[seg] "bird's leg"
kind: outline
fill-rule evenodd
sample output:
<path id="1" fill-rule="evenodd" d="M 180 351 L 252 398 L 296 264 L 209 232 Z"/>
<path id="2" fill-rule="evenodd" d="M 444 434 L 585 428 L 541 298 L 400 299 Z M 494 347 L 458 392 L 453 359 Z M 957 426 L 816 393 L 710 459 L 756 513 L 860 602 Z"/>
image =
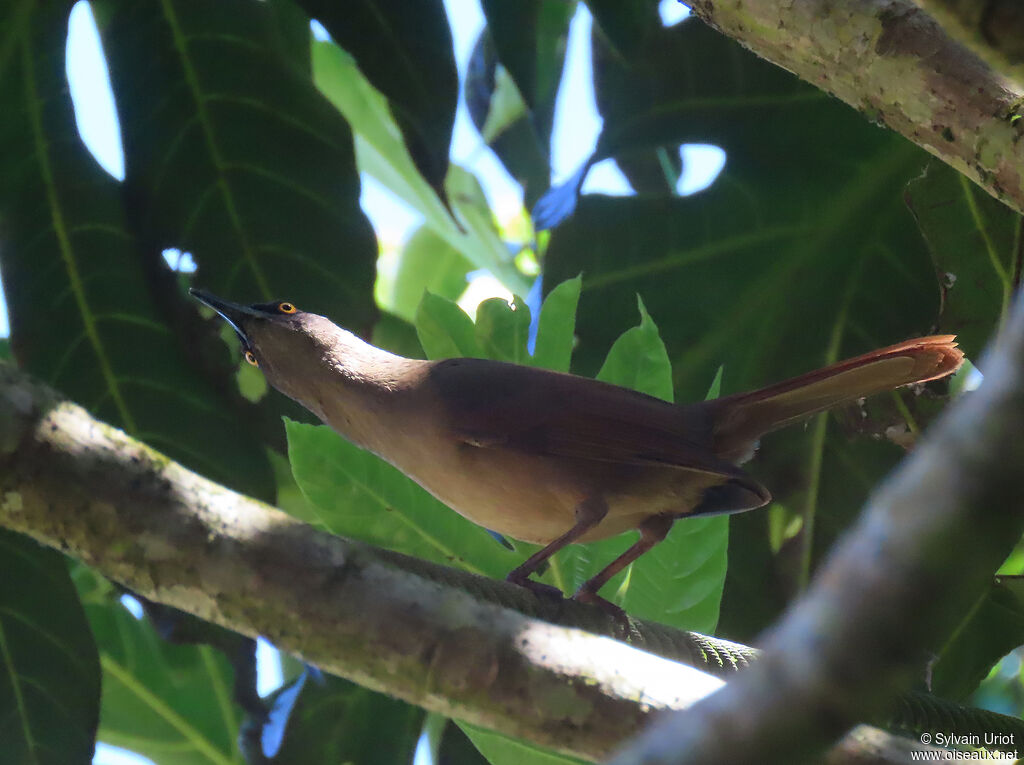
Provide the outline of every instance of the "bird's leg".
<path id="1" fill-rule="evenodd" d="M 575 524 L 566 532 L 529 557 L 524 563 L 514 569 L 506 576 L 506 580 L 527 588 L 538 594 L 562 597 L 562 593 L 558 588 L 535 581 L 528 577 L 553 555 L 566 546 L 575 542 L 582 536 L 600 523 L 609 511 L 603 498 L 587 498 L 577 506 L 575 513 Z"/>
<path id="2" fill-rule="evenodd" d="M 625 616 L 621 609 L 597 594 L 602 587 L 621 570 L 647 552 L 666 537 L 676 518 L 666 515 L 655 515 L 643 521 L 637 528 L 640 532 L 640 538 L 630 547 L 597 574 L 582 584 L 573 597 L 577 601 L 594 604 L 620 618 Z"/>

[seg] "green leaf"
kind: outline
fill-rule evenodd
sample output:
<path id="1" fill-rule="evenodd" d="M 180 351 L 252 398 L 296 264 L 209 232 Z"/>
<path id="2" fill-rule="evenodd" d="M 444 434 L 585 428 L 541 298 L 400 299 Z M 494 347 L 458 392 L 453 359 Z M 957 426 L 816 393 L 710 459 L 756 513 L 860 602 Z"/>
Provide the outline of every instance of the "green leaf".
<path id="1" fill-rule="evenodd" d="M 540 748 L 519 739 L 514 739 L 499 733 L 460 721 L 455 721 L 459 726 L 492 765 L 565 765 L 584 762 L 578 759 Z"/>
<path id="2" fill-rule="evenodd" d="M 420 226 L 408 240 L 400 253 L 390 293 L 381 305 L 407 321 L 413 321 L 425 291 L 454 301 L 458 299 L 466 289 L 466 277 L 472 266 L 464 255 L 428 226 Z"/>
<path id="3" fill-rule="evenodd" d="M 907 184 L 906 199 L 926 242 L 936 269 L 942 275 L 943 307 L 938 329 L 957 333 L 959 343 L 969 358 L 979 361 L 983 347 L 993 335 L 1008 310 L 1013 291 L 1020 278 L 1021 256 L 1024 239 L 1024 218 L 979 188 L 960 173 L 945 165 L 934 161 L 929 163 L 924 173 Z"/>
<path id="4" fill-rule="evenodd" d="M 159 252 L 150 252 L 136 236 L 123 207 L 124 191 L 100 170 L 78 137 L 64 66 L 67 25 L 66 6 L 47 3 L 28 14 L 29 23 L 9 38 L 15 52 L 0 84 L 0 143 L 5 147 L 6 171 L 0 174 L 0 262 L 11 319 L 12 341 L 19 365 L 88 408 L 92 414 L 125 430 L 193 469 L 227 485 L 265 499 L 273 498 L 273 486 L 263 451 L 246 424 L 235 421 L 226 407 L 227 398 L 193 373 L 177 329 L 168 323 L 168 305 L 180 305 L 177 285 L 155 270 Z"/>
<path id="5" fill-rule="evenodd" d="M 325 426 L 312 426 L 286 420 L 292 470 L 299 487 L 316 511 L 320 524 L 331 532 L 446 565 L 453 565 L 478 574 L 500 578 L 520 562 L 519 557 L 497 544 L 484 529 L 459 516 L 389 464 L 349 443 Z"/>
<path id="6" fill-rule="evenodd" d="M 484 141 L 496 154 L 510 174 L 523 186 L 525 204 L 531 207 L 550 184 L 549 141 L 542 140 L 530 118 L 529 110 L 513 80 L 506 70 L 498 64 L 492 39 L 486 27 L 480 33 L 469 60 L 464 86 L 465 101 L 469 115 Z"/>
<path id="7" fill-rule="evenodd" d="M 373 0 L 355 0 L 339 4 L 330 0 L 296 0 L 311 16 L 321 22 L 336 42 L 353 57 L 368 81 L 386 97 L 412 159 L 420 173 L 446 204 L 445 182 L 452 131 L 458 97 L 458 79 L 448 18 L 442 0 L 425 0 L 414 3 Z"/>
<path id="8" fill-rule="evenodd" d="M 357 330 L 370 325 L 375 312 L 371 294 L 377 250 L 373 232 L 359 205 L 360 188 L 350 129 L 316 89 L 308 75 L 280 55 L 277 37 L 269 31 L 278 19 L 272 3 L 208 3 L 201 0 L 170 0 L 160 3 L 98 3 L 110 6 L 104 37 L 126 150 L 127 184 L 132 193 L 134 224 L 153 231 L 160 247 L 175 246 L 192 251 L 204 287 L 245 303 L 286 297 L 307 310 L 336 317 L 344 325 Z"/>
<path id="9" fill-rule="evenodd" d="M 434 360 L 448 358 L 469 357 L 484 358 L 476 338 L 476 330 L 472 321 L 459 306 L 452 301 L 429 292 L 424 294 L 416 313 L 415 325 L 420 342 L 429 359 Z"/>
<path id="10" fill-rule="evenodd" d="M 474 123 L 486 141 L 517 180 L 523 184 L 526 205 L 532 206 L 549 185 L 549 148 L 556 99 L 563 69 L 570 20 L 575 12 L 576 3 L 562 0 L 485 0 L 482 4 L 488 22 L 473 50 L 465 84 L 466 103 Z"/>
<path id="11" fill-rule="evenodd" d="M 710 633 L 714 632 L 726 573 L 727 559 L 728 521 L 726 517 L 677 520 L 667 539 L 645 554 L 606 586 L 605 593 L 632 615 L 652 619 L 681 628 Z M 671 365 L 655 324 L 638 297 L 641 324 L 624 332 L 611 348 L 599 374 L 598 379 L 672 401 Z M 634 540 L 632 535 L 624 536 L 585 545 L 577 545 L 559 553 L 557 564 L 572 574 L 573 585 L 577 586 L 624 551 Z"/>
<path id="12" fill-rule="evenodd" d="M 282 748 L 273 761 L 274 765 L 310 765 L 318 763 L 356 763 L 360 765 L 412 763 L 424 716 L 423 710 L 404 702 L 366 689 L 342 679 L 324 675 L 319 681 L 311 679 L 305 683 L 287 726 Z"/>
<path id="13" fill-rule="evenodd" d="M 564 372 L 569 370 L 573 347 L 576 314 L 582 283 L 582 277 L 578 275 L 555 286 L 548 294 L 543 303 L 538 322 L 538 327 L 532 363 L 536 366 Z"/>
<path id="14" fill-rule="evenodd" d="M 482 0 L 489 35 L 493 41 L 498 60 L 510 74 L 532 116 L 533 122 L 542 141 L 549 138 L 554 110 L 554 105 L 562 73 L 570 21 L 575 11 L 575 3 L 562 0 Z"/>
<path id="15" fill-rule="evenodd" d="M 478 305 L 475 327 L 477 343 L 487 359 L 523 364 L 529 363 L 528 341 L 531 319 L 529 307 L 517 295 L 512 306 L 503 298 L 498 297 L 485 300 Z"/>
<path id="16" fill-rule="evenodd" d="M 996 663 L 1008 653 L 1024 643 L 1024 588 L 1020 579 L 1015 576 L 998 579 L 980 599 L 973 611 L 967 615 L 950 640 L 941 650 L 932 668 L 931 689 L 936 695 L 955 700 L 967 700 Z"/>
<path id="17" fill-rule="evenodd" d="M 489 219 L 481 226 L 480 215 L 472 210 L 478 198 L 473 194 L 466 205 L 462 197 L 470 185 L 464 180 L 465 172 L 453 173 L 455 166 L 450 166 L 446 186 L 452 206 L 464 222 L 464 231 L 456 224 L 431 188 L 419 173 L 409 155 L 390 113 L 386 99 L 363 77 L 351 56 L 332 43 L 320 42 L 313 45 L 313 67 L 316 86 L 344 116 L 356 134 L 356 150 L 359 168 L 373 176 L 397 196 L 425 216 L 426 224 L 477 267 L 487 269 L 513 290 L 525 292 L 530 286 L 509 260 L 506 249 Z"/>
<path id="18" fill-rule="evenodd" d="M 585 0 L 595 20 L 597 28 L 608 40 L 620 58 L 624 60 L 634 59 L 642 49 L 650 33 L 661 25 L 657 10 L 657 3 L 651 0 Z"/>
<path id="19" fill-rule="evenodd" d="M 719 398 L 721 394 L 722 380 L 725 367 L 720 365 L 717 370 L 711 384 L 705 397 L 705 400 L 713 400 Z"/>
<path id="20" fill-rule="evenodd" d="M 5 762 L 62 765 L 88 765 L 92 759 L 99 714 L 100 672 L 97 651 L 84 612 L 61 555 L 25 537 L 0 528 L 0 739 L 3 743 L 3 758 Z"/>
<path id="21" fill-rule="evenodd" d="M 76 581 L 100 651 L 103 685 L 99 740 L 129 749 L 152 759 L 157 765 L 239 765 L 243 761 L 235 743 L 243 713 L 232 701 L 233 670 L 222 654 L 209 646 L 175 645 L 161 639 L 146 619 L 136 619 L 118 602 L 115 590 L 99 576 L 79 566 Z"/>
<path id="22" fill-rule="evenodd" d="M 636 390 L 670 402 L 673 398 L 671 364 L 657 328 L 646 309 L 642 299 L 638 296 L 637 301 L 641 319 L 640 325 L 624 332 L 612 346 L 596 378 L 611 383 Z"/>

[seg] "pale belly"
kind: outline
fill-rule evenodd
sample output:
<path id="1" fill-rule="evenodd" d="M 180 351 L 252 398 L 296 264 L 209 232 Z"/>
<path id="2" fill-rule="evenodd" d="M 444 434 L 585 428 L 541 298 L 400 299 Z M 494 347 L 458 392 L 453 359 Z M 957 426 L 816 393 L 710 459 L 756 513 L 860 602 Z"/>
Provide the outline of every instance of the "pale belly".
<path id="1" fill-rule="evenodd" d="M 589 496 L 601 495 L 608 504 L 608 514 L 599 525 L 582 537 L 580 541 L 592 541 L 613 536 L 634 528 L 647 517 L 658 513 L 685 514 L 698 503 L 705 488 L 722 480 L 716 476 L 676 469 L 622 468 L 607 464 L 560 461 L 557 467 L 545 458 L 499 449 L 450 442 L 442 448 L 419 453 L 391 454 L 385 458 L 459 514 L 480 526 L 518 540 L 545 545 L 574 526 L 577 506 Z"/>

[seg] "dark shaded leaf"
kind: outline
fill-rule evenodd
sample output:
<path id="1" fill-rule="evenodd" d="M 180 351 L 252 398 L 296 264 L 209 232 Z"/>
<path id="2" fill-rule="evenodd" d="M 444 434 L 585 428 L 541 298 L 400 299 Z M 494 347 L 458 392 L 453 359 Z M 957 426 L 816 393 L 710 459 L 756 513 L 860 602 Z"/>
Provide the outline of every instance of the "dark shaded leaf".
<path id="1" fill-rule="evenodd" d="M 412 158 L 420 172 L 446 205 L 445 179 L 447 175 L 449 150 L 458 95 L 458 75 L 454 59 L 451 33 L 443 1 L 432 0 L 410 3 L 399 0 L 350 0 L 342 4 L 325 0 L 296 0 L 311 16 L 320 21 L 340 46 L 353 56 L 369 82 L 386 96 Z"/>
<path id="2" fill-rule="evenodd" d="M 495 153 L 512 176 L 523 186 L 525 205 L 531 206 L 549 186 L 550 174 L 548 145 L 550 141 L 550 124 L 547 140 L 540 135 L 518 89 L 505 69 L 499 67 L 490 36 L 486 27 L 478 37 L 469 61 L 464 87 L 465 100 L 471 119 L 484 140 Z"/>
<path id="3" fill-rule="evenodd" d="M 499 61 L 509 73 L 530 112 L 535 130 L 542 141 L 547 141 L 550 137 L 555 101 L 562 73 L 570 21 L 575 11 L 575 3 L 564 0 L 482 0 L 482 5 L 487 21 L 487 27 Z"/>
<path id="4" fill-rule="evenodd" d="M 324 675 L 322 682 L 306 682 L 289 720 L 281 749 L 273 761 L 277 765 L 310 765 L 316 763 L 357 763 L 361 765 L 396 765 L 400 763 L 412 763 L 424 716 L 423 710 L 406 703 L 366 689 L 336 677 Z M 287 693 L 287 688 L 277 694 Z"/>
<path id="5" fill-rule="evenodd" d="M 596 22 L 595 26 L 608 41 L 621 59 L 628 60 L 636 56 L 643 47 L 653 28 L 661 25 L 658 13 L 658 0 L 585 0 Z"/>
<path id="6" fill-rule="evenodd" d="M 938 655 L 931 672 L 931 689 L 936 695 L 955 700 L 963 700 L 971 695 L 993 667 L 1003 656 L 1024 643 L 1024 588 L 1019 577 L 1008 577 L 995 583 L 984 595 L 974 611 L 970 613 Z"/>
<path id="7" fill-rule="evenodd" d="M 0 261 L 11 318 L 12 340 L 19 364 L 85 406 L 96 416 L 120 427 L 194 469 L 235 488 L 269 500 L 274 495 L 265 455 L 254 437 L 226 411 L 225 398 L 195 376 L 154 291 L 161 272 L 168 278 L 158 252 L 144 252 L 129 226 L 118 185 L 99 169 L 78 138 L 64 70 L 67 7 L 48 3 L 26 15 L 27 24 L 11 39 L 15 53 L 0 79 L 0 157 L 6 170 L 0 177 Z M 167 296 L 180 301 L 172 280 Z"/>
<path id="8" fill-rule="evenodd" d="M 562 0 L 485 0 L 482 4 L 488 23 L 477 42 L 472 55 L 465 85 L 467 106 L 478 129 L 515 178 L 523 184 L 526 205 L 531 207 L 548 187 L 550 173 L 549 149 L 556 99 L 562 74 L 570 21 L 575 11 L 575 3 Z M 494 117 L 510 109 L 510 103 L 516 107 L 515 114 Z"/>
<path id="9" fill-rule="evenodd" d="M 490 730 L 459 721 L 455 721 L 491 765 L 571 765 L 583 762 L 581 760 L 540 748 L 525 741 L 512 738 Z"/>
<path id="10" fill-rule="evenodd" d="M 171 0 L 165 3 L 112 3 L 104 36 L 125 144 L 127 183 L 137 196 L 141 223 L 155 231 L 161 245 L 181 247 L 193 253 L 203 287 L 245 303 L 285 297 L 316 313 L 329 314 L 354 331 L 368 331 L 373 317 L 372 289 L 376 251 L 373 232 L 359 206 L 359 185 L 349 128 L 303 73 L 280 55 L 278 41 L 266 31 L 276 19 L 274 4 L 230 0 L 214 4 L 193 0 Z"/>
<path id="11" fill-rule="evenodd" d="M 436 761 L 437 765 L 489 765 L 489 762 L 468 737 L 455 721 L 446 720 L 440 739 Z"/>
<path id="12" fill-rule="evenodd" d="M 39 765 L 87 765 L 91 763 L 99 717 L 100 693 L 100 670 L 98 653 L 84 612 L 61 555 L 21 535 L 0 528 L 0 738 L 5 762 Z"/>
<path id="13" fill-rule="evenodd" d="M 946 165 L 931 161 L 923 174 L 909 183 L 906 190 L 906 199 L 926 241 L 943 288 L 944 301 L 939 330 L 957 332 L 960 345 L 971 360 L 978 361 L 983 348 L 992 336 L 1009 307 L 1011 297 L 1020 280 L 1024 257 L 1024 218 L 979 188 L 964 176 Z"/>
<path id="14" fill-rule="evenodd" d="M 118 593 L 102 578 L 80 565 L 75 571 L 75 580 L 100 651 L 103 685 L 99 738 L 104 742 L 131 749 L 153 760 L 158 765 L 220 765 L 238 761 L 237 737 L 244 712 L 232 702 L 233 675 L 229 663 L 220 652 L 207 646 L 177 645 L 162 640 L 146 619 L 136 619 L 118 600 Z"/>

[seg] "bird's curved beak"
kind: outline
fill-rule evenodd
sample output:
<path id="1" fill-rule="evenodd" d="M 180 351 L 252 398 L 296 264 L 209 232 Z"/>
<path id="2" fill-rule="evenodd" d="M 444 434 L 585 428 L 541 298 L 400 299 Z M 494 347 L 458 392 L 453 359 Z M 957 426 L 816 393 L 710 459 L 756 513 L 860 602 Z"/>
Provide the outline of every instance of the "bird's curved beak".
<path id="1" fill-rule="evenodd" d="M 246 334 L 242 328 L 242 323 L 247 316 L 261 316 L 258 312 L 247 306 L 224 300 L 203 289 L 189 288 L 189 294 L 197 300 L 215 311 L 235 330 L 245 348 L 249 348 L 251 344 Z"/>

